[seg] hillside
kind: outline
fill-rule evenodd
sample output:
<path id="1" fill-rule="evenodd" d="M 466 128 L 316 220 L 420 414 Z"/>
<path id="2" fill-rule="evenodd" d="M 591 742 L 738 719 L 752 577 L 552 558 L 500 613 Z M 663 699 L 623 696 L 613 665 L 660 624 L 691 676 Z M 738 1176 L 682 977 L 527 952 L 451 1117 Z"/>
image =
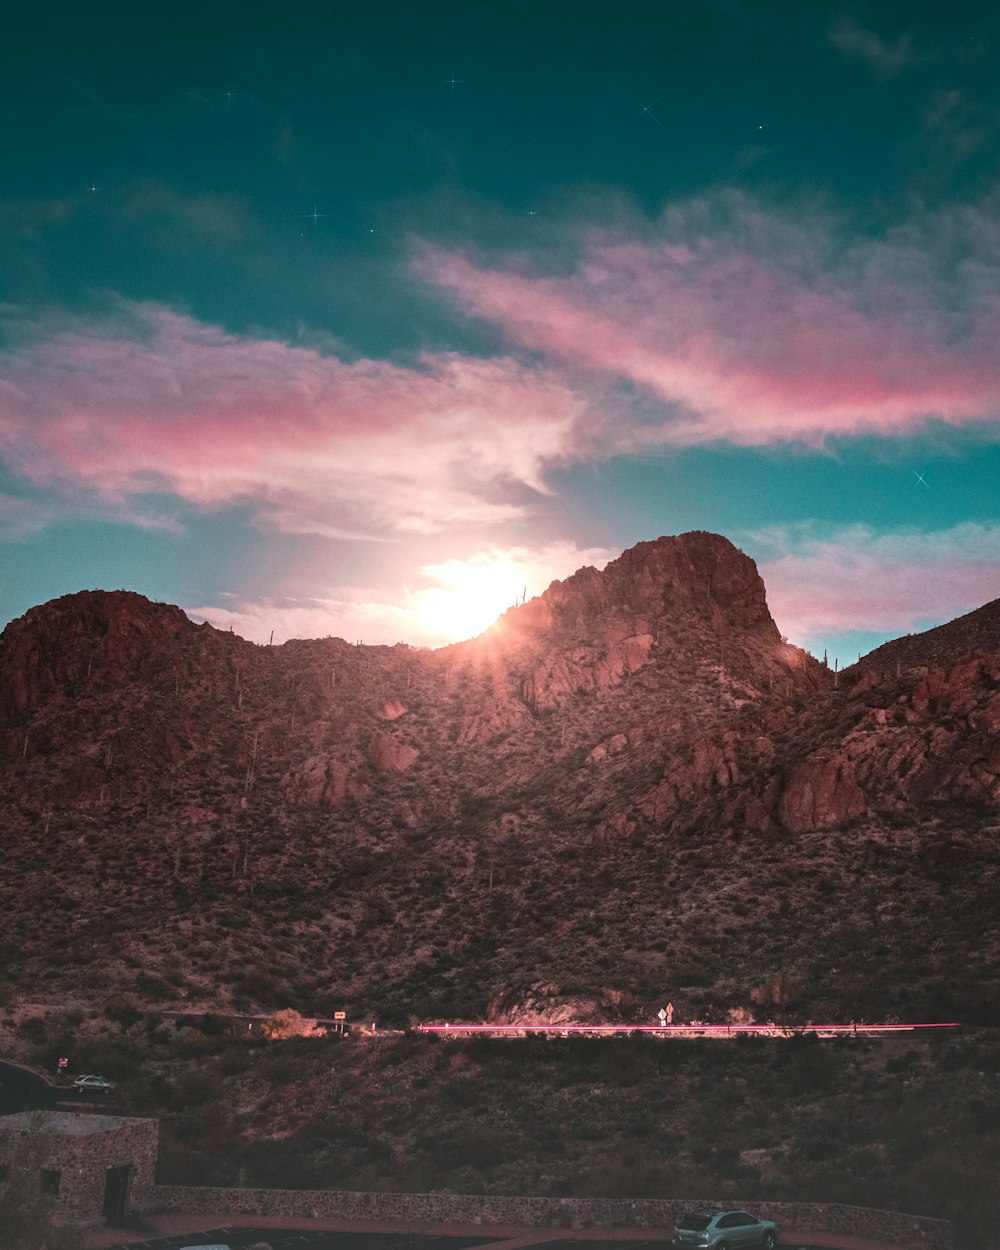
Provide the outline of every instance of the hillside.
<path id="1" fill-rule="evenodd" d="M 120 1080 L 124 1109 L 161 1118 L 162 1179 L 206 1183 L 605 1194 L 834 1199 L 951 1216 L 967 1244 L 987 1245 L 1000 1211 L 992 1160 L 1000 1147 L 997 1024 L 1000 954 L 997 799 L 1000 794 L 1000 601 L 927 634 L 891 642 L 838 676 L 779 638 L 754 563 L 717 535 L 691 534 L 641 544 L 600 572 L 586 568 L 506 615 L 480 638 L 438 651 L 357 646 L 332 638 L 260 648 L 130 593 L 82 592 L 33 609 L 0 635 L 0 819 L 3 837 L 0 1051 L 50 1069 L 59 1055 Z M 654 1039 L 444 1042 L 414 1034 L 264 1042 L 226 1029 L 225 1012 L 290 1008 L 401 1027 L 419 1020 L 648 1021 L 670 999 L 678 1020 L 961 1020 L 961 1033 L 884 1041 L 695 1043 Z"/>
<path id="2" fill-rule="evenodd" d="M 507 1018 L 648 1019 L 667 995 L 683 1017 L 736 1010 L 873 1019 L 900 1012 L 992 1020 L 998 987 L 996 798 L 1000 795 L 1000 601 L 937 631 L 889 644 L 838 677 L 779 638 L 754 563 L 721 537 L 697 533 L 640 544 L 600 572 L 586 568 L 507 614 L 480 638 L 437 651 L 355 645 L 332 638 L 260 648 L 128 592 L 82 592 L 33 609 L 0 636 L 0 758 L 6 867 L 0 886 L 9 977 L 21 986 L 139 992 L 145 1002 L 365 1013 L 396 1025 L 410 1018 Z"/>

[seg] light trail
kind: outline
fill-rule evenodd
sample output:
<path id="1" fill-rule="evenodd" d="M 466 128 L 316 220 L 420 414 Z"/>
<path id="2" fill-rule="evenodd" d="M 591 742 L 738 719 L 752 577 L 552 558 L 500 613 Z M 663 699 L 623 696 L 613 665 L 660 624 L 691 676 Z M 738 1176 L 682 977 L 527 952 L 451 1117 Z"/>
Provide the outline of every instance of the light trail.
<path id="1" fill-rule="evenodd" d="M 684 1037 L 726 1037 L 738 1034 L 784 1037 L 814 1033 L 822 1038 L 843 1035 L 856 1036 L 891 1033 L 905 1033 L 923 1030 L 959 1028 L 958 1022 L 800 1025 L 746 1024 L 605 1025 L 567 1024 L 527 1024 L 511 1025 L 480 1023 L 449 1023 L 440 1024 L 420 1024 L 417 1031 L 451 1035 L 476 1033 L 483 1034 L 516 1036 L 534 1033 L 566 1036 L 570 1034 L 604 1035 L 646 1033 L 663 1036 Z"/>

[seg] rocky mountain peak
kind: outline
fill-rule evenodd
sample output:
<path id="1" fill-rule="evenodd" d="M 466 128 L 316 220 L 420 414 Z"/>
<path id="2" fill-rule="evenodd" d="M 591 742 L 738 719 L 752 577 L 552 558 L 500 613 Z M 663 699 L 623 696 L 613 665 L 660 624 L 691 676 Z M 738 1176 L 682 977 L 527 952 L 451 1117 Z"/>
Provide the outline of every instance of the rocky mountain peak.
<path id="1" fill-rule="evenodd" d="M 720 535 L 697 531 L 636 544 L 600 571 L 586 566 L 564 580 L 553 582 L 540 597 L 504 615 L 504 627 L 537 632 L 573 632 L 606 616 L 638 614 L 668 631 L 684 617 L 701 622 L 718 635 L 739 631 L 771 645 L 780 643 L 780 634 L 767 608 L 765 587 L 753 560 Z"/>

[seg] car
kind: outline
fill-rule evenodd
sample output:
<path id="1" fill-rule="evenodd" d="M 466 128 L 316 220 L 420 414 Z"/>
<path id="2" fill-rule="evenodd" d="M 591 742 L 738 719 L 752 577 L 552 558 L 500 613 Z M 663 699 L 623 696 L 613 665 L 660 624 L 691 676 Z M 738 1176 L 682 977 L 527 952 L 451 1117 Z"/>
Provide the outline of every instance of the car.
<path id="1" fill-rule="evenodd" d="M 690 1247 L 699 1250 L 738 1250 L 742 1247 L 759 1246 L 767 1250 L 775 1250 L 778 1240 L 778 1228 L 774 1221 L 759 1219 L 742 1210 L 699 1209 L 685 1214 L 677 1221 L 672 1246 L 677 1247 Z"/>
<path id="2" fill-rule="evenodd" d="M 100 1075 L 89 1074 L 76 1077 L 72 1084 L 75 1089 L 85 1092 L 97 1092 L 109 1094 L 115 1089 L 115 1083 Z"/>

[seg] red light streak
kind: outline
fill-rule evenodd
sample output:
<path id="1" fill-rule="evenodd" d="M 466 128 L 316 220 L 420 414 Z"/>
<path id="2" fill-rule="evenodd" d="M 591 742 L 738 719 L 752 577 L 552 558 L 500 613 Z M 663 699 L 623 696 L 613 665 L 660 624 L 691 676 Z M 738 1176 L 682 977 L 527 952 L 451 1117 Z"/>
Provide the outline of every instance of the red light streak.
<path id="1" fill-rule="evenodd" d="M 875 1032 L 909 1032 L 921 1029 L 951 1029 L 959 1027 L 958 1022 L 799 1025 L 785 1026 L 762 1024 L 595 1025 L 577 1024 L 522 1024 L 450 1023 L 444 1024 L 420 1024 L 419 1031 L 432 1032 L 509 1034 L 543 1033 L 630 1034 L 646 1032 L 661 1035 L 730 1035 L 739 1033 L 758 1034 L 785 1037 L 806 1033 L 829 1034 L 867 1034 Z"/>

